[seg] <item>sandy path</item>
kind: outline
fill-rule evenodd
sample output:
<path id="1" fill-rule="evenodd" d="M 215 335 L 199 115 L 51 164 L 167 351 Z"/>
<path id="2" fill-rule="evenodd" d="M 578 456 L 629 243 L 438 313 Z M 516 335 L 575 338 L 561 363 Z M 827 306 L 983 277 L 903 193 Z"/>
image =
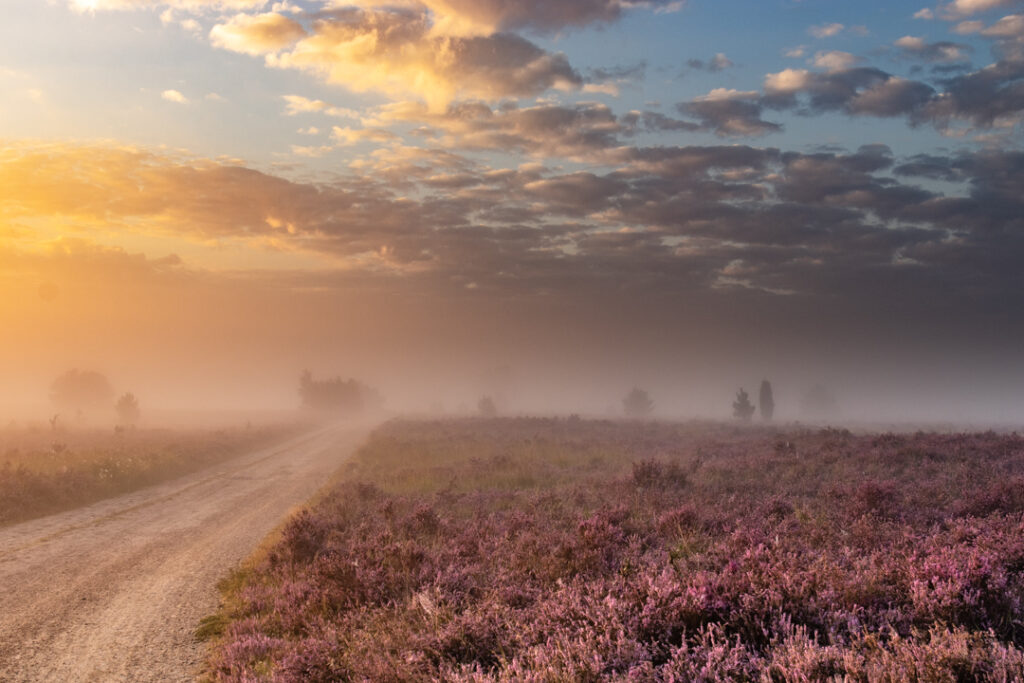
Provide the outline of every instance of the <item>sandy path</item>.
<path id="1" fill-rule="evenodd" d="M 237 458 L 186 477 L 83 508 L 0 529 L 0 681 L 193 681 L 206 647 L 192 637 L 199 619 L 215 610 L 218 602 L 216 582 L 249 553 L 293 508 L 313 495 L 367 434 L 368 427 L 337 427 L 305 435 L 278 446 Z"/>

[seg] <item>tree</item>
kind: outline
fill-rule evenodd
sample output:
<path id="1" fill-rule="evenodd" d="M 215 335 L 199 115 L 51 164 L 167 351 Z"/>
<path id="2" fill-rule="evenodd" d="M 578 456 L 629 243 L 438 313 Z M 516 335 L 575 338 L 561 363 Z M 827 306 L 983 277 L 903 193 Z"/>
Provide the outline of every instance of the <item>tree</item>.
<path id="1" fill-rule="evenodd" d="M 753 404 L 752 404 L 746 391 L 741 388 L 737 394 L 736 400 L 732 403 L 734 417 L 745 421 L 749 421 L 756 410 Z"/>
<path id="2" fill-rule="evenodd" d="M 484 396 L 479 401 L 477 405 L 480 416 L 488 418 L 495 417 L 497 414 L 497 408 L 493 399 L 489 396 Z"/>
<path id="3" fill-rule="evenodd" d="M 300 376 L 299 391 L 303 408 L 320 412 L 356 414 L 365 410 L 379 408 L 384 401 L 376 391 L 354 379 L 343 380 L 339 377 L 323 380 L 316 380 L 308 370 Z"/>
<path id="4" fill-rule="evenodd" d="M 760 387 L 759 396 L 759 406 L 760 414 L 762 419 L 768 421 L 772 420 L 775 406 L 773 398 L 772 386 L 768 380 L 763 380 Z"/>
<path id="5" fill-rule="evenodd" d="M 628 417 L 640 418 L 647 416 L 654 411 L 654 403 L 647 392 L 639 388 L 634 387 L 623 400 L 624 413 Z"/>
<path id="6" fill-rule="evenodd" d="M 118 400 L 115 406 L 120 422 L 125 425 L 133 425 L 139 420 L 140 414 L 139 404 L 137 398 L 130 392 L 122 395 Z"/>
<path id="7" fill-rule="evenodd" d="M 109 407 L 114 394 L 113 390 L 108 380 L 103 374 L 92 371 L 81 371 L 74 369 L 63 374 L 55 380 L 51 386 L 50 393 L 51 402 L 63 408 L 78 411 L 101 407 Z"/>

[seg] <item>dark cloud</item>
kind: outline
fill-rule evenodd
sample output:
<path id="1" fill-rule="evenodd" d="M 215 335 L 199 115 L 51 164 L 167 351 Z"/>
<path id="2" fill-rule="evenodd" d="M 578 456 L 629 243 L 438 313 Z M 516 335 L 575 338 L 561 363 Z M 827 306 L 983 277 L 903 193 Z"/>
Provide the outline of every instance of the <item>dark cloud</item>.
<path id="1" fill-rule="evenodd" d="M 556 3 L 545 0 L 422 0 L 422 5 L 430 9 L 442 24 L 502 31 L 515 30 L 528 30 L 543 33 L 549 33 L 571 27 L 580 27 L 596 23 L 608 23 L 618 20 L 627 8 L 666 9 L 678 4 L 670 0 L 643 0 L 626 2 L 622 0 L 560 0 Z"/>
<path id="2" fill-rule="evenodd" d="M 911 36 L 905 36 L 897 40 L 894 44 L 903 56 L 931 63 L 940 63 L 961 62 L 972 53 L 973 49 L 970 45 L 948 41 L 929 42 L 922 38 Z"/>
<path id="3" fill-rule="evenodd" d="M 898 286 L 901 301 L 926 307 L 936 293 L 966 306 L 979 297 L 1020 304 L 1019 262 L 1024 258 L 1024 153 L 994 152 L 896 159 L 887 146 L 869 145 L 850 153 L 826 152 L 807 154 L 739 146 L 622 148 L 609 151 L 617 169 L 609 172 L 560 172 L 537 165 L 496 170 L 445 151 L 410 153 L 399 148 L 377 158 L 383 170 L 320 185 L 290 181 L 244 168 L 129 151 L 82 148 L 40 150 L 3 163 L 0 178 L 18 196 L 1 207 L 13 218 L 45 214 L 77 227 L 86 237 L 95 221 L 163 234 L 181 233 L 215 241 L 231 240 L 340 259 L 346 271 L 374 281 L 390 277 L 393 283 L 433 282 L 438 286 L 483 288 L 521 299 L 552 291 L 562 296 L 591 296 L 625 287 L 652 295 L 685 287 L 693 295 L 737 287 L 774 296 L 826 297 L 853 304 L 886 295 L 881 285 Z M 959 183 L 962 193 L 948 197 L 913 183 L 916 178 Z M 180 263 L 136 260 L 145 269 L 179 269 Z M 105 172 L 94 177 L 89 171 L 102 156 Z"/>
<path id="4" fill-rule="evenodd" d="M 899 176 L 917 177 L 954 182 L 963 180 L 964 176 L 961 170 L 956 167 L 955 159 L 945 156 L 926 154 L 919 154 L 911 157 L 894 168 L 894 173 Z"/>
<path id="5" fill-rule="evenodd" d="M 646 111 L 630 113 L 624 116 L 622 120 L 632 126 L 638 126 L 649 132 L 672 132 L 685 131 L 689 132 L 701 130 L 700 124 L 685 120 L 675 119 L 659 112 Z"/>
<path id="6" fill-rule="evenodd" d="M 913 115 L 931 101 L 935 91 L 925 84 L 899 78 L 876 68 L 858 67 L 825 73 L 792 71 L 770 76 L 766 82 L 766 91 L 761 101 L 764 106 L 776 109 L 798 109 L 806 115 L 837 111 L 853 115 L 868 115 L 886 117 Z M 801 96 L 807 99 L 801 103 Z"/>
<path id="7" fill-rule="evenodd" d="M 724 53 L 717 53 L 714 57 L 704 60 L 695 58 L 687 60 L 687 67 L 694 70 L 706 71 L 710 73 L 717 73 L 735 66 L 734 62 L 727 57 Z"/>
<path id="8" fill-rule="evenodd" d="M 1024 111 L 1024 61 L 1000 61 L 985 68 L 939 80 L 940 90 L 924 82 L 901 78 L 874 67 L 860 67 L 824 72 L 790 69 L 767 76 L 763 93 L 737 93 L 713 91 L 710 95 L 677 105 L 679 110 L 700 120 L 701 126 L 722 135 L 755 136 L 779 130 L 781 125 L 764 120 L 762 116 L 765 110 L 791 111 L 806 116 L 837 112 L 852 116 L 904 118 L 913 125 L 930 124 L 943 131 L 965 123 L 980 129 L 992 128 L 1004 122 L 1015 123 Z"/>
<path id="9" fill-rule="evenodd" d="M 1024 61 L 1000 61 L 980 70 L 951 78 L 942 82 L 944 93 L 931 99 L 923 117 L 941 127 L 948 126 L 959 120 L 969 121 L 974 126 L 984 128 L 991 127 L 999 118 L 1019 116 L 1024 108 Z"/>
<path id="10" fill-rule="evenodd" d="M 638 81 L 642 80 L 645 76 L 647 68 L 647 62 L 641 62 L 636 64 L 597 68 L 588 69 L 587 73 L 591 81 L 596 83 L 613 82 L 619 82 L 627 80 Z"/>
<path id="11" fill-rule="evenodd" d="M 783 130 L 781 125 L 762 119 L 764 107 L 755 93 L 729 93 L 719 94 L 679 104 L 677 108 L 683 114 L 698 119 L 700 128 L 704 130 L 709 130 L 722 137 L 741 136 L 756 136 Z"/>
<path id="12" fill-rule="evenodd" d="M 469 149 L 486 149 L 511 150 L 546 156 L 586 156 L 621 146 L 623 137 L 634 134 L 637 123 L 635 119 L 627 117 L 620 120 L 607 105 L 589 102 L 568 105 L 546 104 L 524 107 L 510 103 L 494 108 L 482 102 L 460 102 L 449 106 L 443 113 L 433 114 L 424 106 L 406 103 L 382 107 L 371 117 L 377 122 L 388 124 L 400 122 L 415 122 L 425 124 L 429 136 L 448 145 Z"/>

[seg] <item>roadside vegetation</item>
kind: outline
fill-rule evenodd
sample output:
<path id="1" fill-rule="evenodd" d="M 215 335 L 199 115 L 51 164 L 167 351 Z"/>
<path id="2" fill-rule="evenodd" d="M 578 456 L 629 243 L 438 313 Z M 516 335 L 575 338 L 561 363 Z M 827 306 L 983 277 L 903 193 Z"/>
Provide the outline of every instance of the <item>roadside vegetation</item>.
<path id="1" fill-rule="evenodd" d="M 0 526 L 76 507 L 186 474 L 298 433 L 297 426 L 272 426 L 218 430 L 117 429 L 112 431 L 93 429 L 59 429 L 55 420 L 53 428 L 8 428 L 0 431 Z"/>
<path id="2" fill-rule="evenodd" d="M 808 430 L 730 425 L 591 422 L 572 418 L 391 422 L 375 432 L 330 490 L 286 524 L 278 540 L 245 570 L 224 583 L 224 610 L 204 622 L 204 635 L 215 637 L 207 675 L 221 681 L 463 680 L 468 681 L 704 680 L 1005 681 L 1024 679 L 1024 439 L 1014 434 L 853 434 L 841 429 Z"/>

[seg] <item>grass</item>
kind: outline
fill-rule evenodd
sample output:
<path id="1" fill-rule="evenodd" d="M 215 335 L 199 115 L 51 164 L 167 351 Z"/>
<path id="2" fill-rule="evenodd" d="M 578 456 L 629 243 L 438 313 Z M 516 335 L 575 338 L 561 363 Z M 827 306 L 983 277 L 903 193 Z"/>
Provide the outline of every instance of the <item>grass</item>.
<path id="1" fill-rule="evenodd" d="M 167 480 L 231 458 L 298 432 L 298 426 L 278 426 L 220 430 L 77 430 L 9 429 L 0 431 L 0 526 L 22 521 L 87 504 Z"/>
<path id="2" fill-rule="evenodd" d="M 512 419 L 389 423 L 374 433 L 329 489 L 286 524 L 270 545 L 224 585 L 224 609 L 209 622 L 214 639 L 208 677 L 222 681 L 453 680 L 473 681 L 634 680 L 897 681 L 1022 680 L 1024 668 L 1024 439 L 1012 434 L 854 434 L 841 430 L 743 428 L 732 425 Z"/>

